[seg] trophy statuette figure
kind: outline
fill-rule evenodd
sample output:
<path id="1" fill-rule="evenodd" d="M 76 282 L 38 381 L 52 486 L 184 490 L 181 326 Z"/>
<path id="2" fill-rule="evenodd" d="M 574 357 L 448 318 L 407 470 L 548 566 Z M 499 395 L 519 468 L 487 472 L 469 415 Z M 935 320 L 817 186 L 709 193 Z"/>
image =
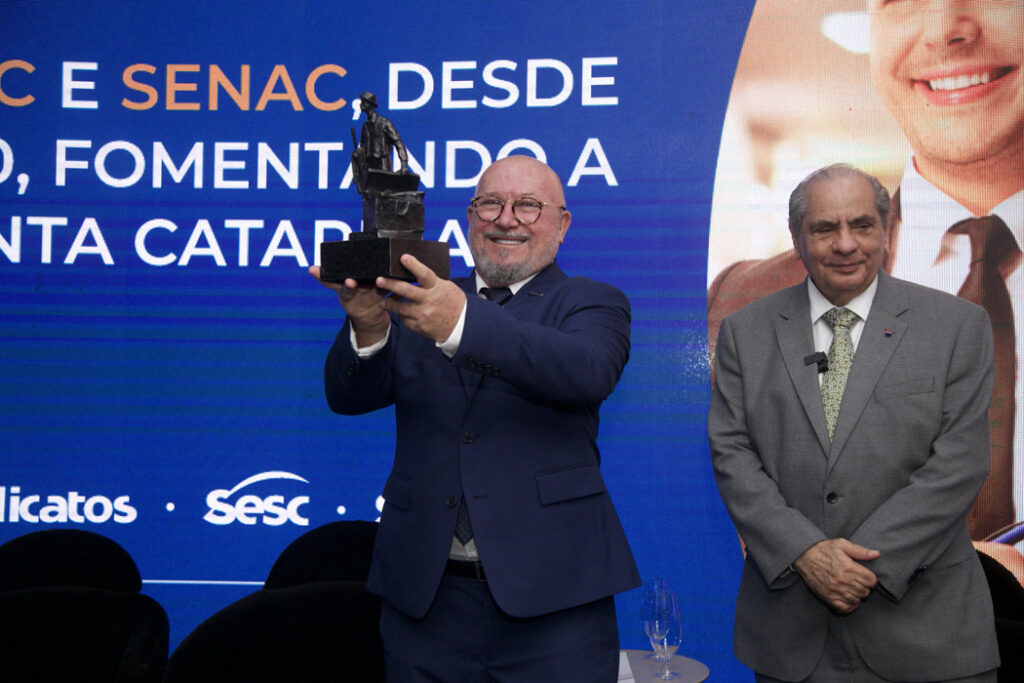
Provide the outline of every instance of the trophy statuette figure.
<path id="1" fill-rule="evenodd" d="M 366 116 L 358 141 L 352 129 L 354 149 L 351 158 L 354 184 L 362 197 L 363 231 L 351 234 L 347 240 L 321 243 L 321 280 L 327 282 L 342 282 L 348 278 L 368 283 L 380 276 L 411 281 L 416 278 L 400 264 L 400 255 L 410 253 L 441 277 L 448 278 L 450 270 L 448 247 L 446 243 L 423 240 L 424 222 L 423 191 L 418 190 L 419 176 L 409 172 L 405 145 L 391 121 L 377 113 L 376 96 L 368 91 L 360 95 L 360 107 Z M 397 152 L 401 166 L 398 171 L 392 171 L 392 150 Z"/>

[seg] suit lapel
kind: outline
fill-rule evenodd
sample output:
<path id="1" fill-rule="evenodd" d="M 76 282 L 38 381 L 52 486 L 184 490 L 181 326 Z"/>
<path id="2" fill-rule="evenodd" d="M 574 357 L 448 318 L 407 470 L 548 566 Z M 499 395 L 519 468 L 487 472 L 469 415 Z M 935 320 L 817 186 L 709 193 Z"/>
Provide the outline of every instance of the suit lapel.
<path id="1" fill-rule="evenodd" d="M 464 393 L 466 399 L 467 405 L 475 392 L 478 385 L 482 377 L 480 373 L 467 370 L 457 366 L 456 367 Z M 477 297 L 475 270 L 459 285 L 467 297 Z"/>
<path id="2" fill-rule="evenodd" d="M 791 294 L 785 301 L 779 312 L 779 318 L 776 324 L 776 338 L 785 366 L 798 397 L 817 437 L 824 453 L 828 453 L 830 446 L 825 420 L 817 369 L 814 364 L 808 365 L 804 360 L 814 349 L 806 281 L 790 289 Z"/>
<path id="3" fill-rule="evenodd" d="M 518 319 L 524 319 L 541 304 L 547 291 L 557 284 L 567 279 L 556 263 L 552 263 L 538 274 L 518 291 L 503 307 L 506 313 Z M 468 404 L 483 378 L 482 374 L 468 369 L 458 368 L 459 375 Z M 467 297 L 477 297 L 475 269 L 460 285 Z"/>
<path id="4" fill-rule="evenodd" d="M 889 362 L 907 328 L 899 317 L 907 307 L 893 279 L 886 273 L 880 271 L 878 287 L 868 318 L 864 325 L 847 382 L 829 455 L 829 467 L 831 468 L 848 440 L 873 393 L 883 371 Z"/>
<path id="5" fill-rule="evenodd" d="M 562 272 L 556 263 L 552 263 L 538 274 L 518 291 L 504 306 L 504 310 L 518 319 L 523 318 L 543 301 L 546 294 L 554 285 L 567 279 L 566 275 Z"/>

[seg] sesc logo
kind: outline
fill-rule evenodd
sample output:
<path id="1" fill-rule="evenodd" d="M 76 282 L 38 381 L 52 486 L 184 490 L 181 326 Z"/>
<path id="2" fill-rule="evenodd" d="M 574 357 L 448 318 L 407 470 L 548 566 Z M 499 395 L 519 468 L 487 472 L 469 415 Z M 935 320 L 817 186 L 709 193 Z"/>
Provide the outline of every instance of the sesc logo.
<path id="1" fill-rule="evenodd" d="M 208 492 L 206 500 L 209 509 L 203 519 L 211 524 L 226 525 L 238 522 L 248 525 L 255 525 L 259 519 L 264 525 L 279 526 L 289 522 L 301 526 L 309 526 L 309 519 L 299 514 L 299 508 L 309 503 L 309 496 L 297 496 L 286 502 L 283 495 L 271 495 L 264 497 L 251 494 L 241 495 L 233 502 L 228 501 L 239 491 L 258 482 L 276 479 L 285 479 L 309 483 L 306 479 L 292 473 L 280 471 L 270 471 L 254 475 L 240 482 L 229 490 L 219 489 Z"/>
<path id="2" fill-rule="evenodd" d="M 34 494 L 23 494 L 19 485 L 0 486 L 0 522 L 16 523 L 23 522 L 32 524 L 43 523 L 65 523 L 69 522 L 102 524 L 112 520 L 116 523 L 127 524 L 134 522 L 138 515 L 137 511 L 130 503 L 130 497 L 126 495 L 117 496 L 113 500 L 103 495 L 85 496 L 76 491 L 69 491 L 65 494 L 46 495 Z"/>

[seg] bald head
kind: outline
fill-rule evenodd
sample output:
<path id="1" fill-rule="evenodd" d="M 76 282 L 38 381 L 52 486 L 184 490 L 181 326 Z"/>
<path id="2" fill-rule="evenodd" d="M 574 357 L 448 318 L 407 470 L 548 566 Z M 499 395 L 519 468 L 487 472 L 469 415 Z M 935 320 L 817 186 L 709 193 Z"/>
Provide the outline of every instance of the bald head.
<path id="1" fill-rule="evenodd" d="M 520 281 L 542 270 L 553 262 L 570 224 L 571 214 L 563 208 L 565 202 L 562 184 L 556 173 L 543 162 L 529 156 L 510 156 L 495 162 L 484 171 L 477 185 L 476 196 L 492 198 L 505 204 L 500 214 L 494 221 L 481 219 L 471 205 L 467 212 L 470 227 L 469 244 L 478 273 L 490 287 L 506 286 Z M 515 202 L 526 198 L 542 204 L 540 216 L 535 222 L 525 225 L 516 220 L 513 209 Z"/>
<path id="2" fill-rule="evenodd" d="M 552 198 L 544 200 L 559 204 L 565 204 L 563 187 L 560 178 L 547 164 L 533 157 L 521 155 L 504 157 L 490 165 L 482 174 L 476 187 L 476 195 L 485 194 L 491 176 L 505 176 L 509 174 L 514 174 L 518 182 L 537 187 L 538 191 L 542 188 Z M 523 194 L 530 194 L 524 190 Z"/>

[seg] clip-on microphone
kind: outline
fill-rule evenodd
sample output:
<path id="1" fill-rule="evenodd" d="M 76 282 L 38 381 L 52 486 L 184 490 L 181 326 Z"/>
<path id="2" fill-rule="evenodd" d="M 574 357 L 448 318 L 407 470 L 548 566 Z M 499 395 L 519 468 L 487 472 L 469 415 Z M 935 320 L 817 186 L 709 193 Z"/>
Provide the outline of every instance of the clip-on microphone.
<path id="1" fill-rule="evenodd" d="M 828 359 L 825 353 L 820 351 L 804 357 L 804 361 L 805 365 L 817 364 L 817 372 L 820 374 L 828 371 Z"/>

